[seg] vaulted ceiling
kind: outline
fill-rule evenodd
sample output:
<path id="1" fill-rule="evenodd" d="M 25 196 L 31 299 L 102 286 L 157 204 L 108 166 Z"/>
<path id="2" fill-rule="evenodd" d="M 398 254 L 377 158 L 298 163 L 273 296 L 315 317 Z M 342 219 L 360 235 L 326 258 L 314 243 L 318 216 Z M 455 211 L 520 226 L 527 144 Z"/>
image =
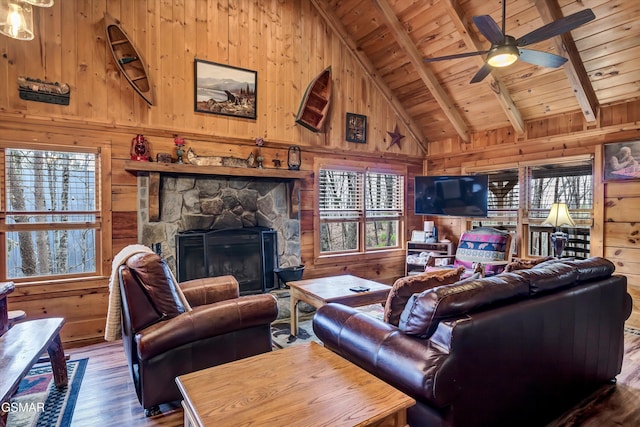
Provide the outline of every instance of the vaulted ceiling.
<path id="1" fill-rule="evenodd" d="M 517 38 L 552 21 L 589 8 L 597 18 L 568 33 L 526 47 L 563 56 L 569 59 L 561 68 L 546 68 L 519 61 L 508 67 L 493 70 L 490 76 L 478 83 L 469 83 L 485 60 L 485 55 L 437 62 L 424 63 L 424 58 L 487 50 L 491 45 L 473 23 L 472 16 L 489 15 L 502 26 L 502 0 L 311 0 L 328 25 L 351 50 L 379 88 L 385 93 L 412 134 L 422 142 L 458 137 L 468 141 L 470 133 L 510 126 L 518 133 L 525 132 L 525 122 L 563 113 L 581 111 L 587 124 L 596 122 L 600 106 L 640 99 L 640 0 L 507 0 L 506 33 Z"/>

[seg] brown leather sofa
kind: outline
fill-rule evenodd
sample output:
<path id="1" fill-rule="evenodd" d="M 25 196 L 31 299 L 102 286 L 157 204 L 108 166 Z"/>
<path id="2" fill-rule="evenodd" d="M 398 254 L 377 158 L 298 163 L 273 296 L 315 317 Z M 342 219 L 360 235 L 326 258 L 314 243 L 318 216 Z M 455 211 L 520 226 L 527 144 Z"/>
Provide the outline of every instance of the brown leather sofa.
<path id="1" fill-rule="evenodd" d="M 238 283 L 234 277 L 226 276 L 182 282 L 179 286 L 192 309 L 186 309 L 177 293 L 175 284 L 164 260 L 152 253 L 142 253 L 131 256 L 118 270 L 122 304 L 122 328 L 123 342 L 131 374 L 139 400 L 148 416 L 159 413 L 158 405 L 180 399 L 181 395 L 175 382 L 176 376 L 254 355 L 270 351 L 272 347 L 270 323 L 276 319 L 278 312 L 276 298 L 270 294 L 255 295 L 239 297 Z"/>
<path id="2" fill-rule="evenodd" d="M 418 403 L 408 410 L 409 425 L 414 426 L 542 426 L 563 413 L 600 386 L 614 380 L 622 366 L 624 323 L 631 311 L 631 299 L 627 291 L 626 276 L 612 275 L 615 265 L 601 257 L 575 261 L 549 261 L 528 269 L 436 287 L 414 295 L 405 306 L 398 327 L 380 321 L 349 307 L 337 304 L 329 304 L 319 309 L 313 319 L 314 331 L 325 346 L 415 398 Z"/>

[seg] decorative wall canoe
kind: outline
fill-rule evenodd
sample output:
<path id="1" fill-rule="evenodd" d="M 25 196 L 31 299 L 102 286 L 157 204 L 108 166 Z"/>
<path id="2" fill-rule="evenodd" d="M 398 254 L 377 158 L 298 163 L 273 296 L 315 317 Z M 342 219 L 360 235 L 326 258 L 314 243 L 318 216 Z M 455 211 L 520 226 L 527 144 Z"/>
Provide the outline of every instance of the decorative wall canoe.
<path id="1" fill-rule="evenodd" d="M 295 121 L 305 127 L 315 132 L 320 132 L 323 128 L 328 115 L 331 101 L 332 84 L 331 73 L 331 66 L 329 66 L 318 75 L 309 85 L 306 90 L 299 108 Z"/>
<path id="2" fill-rule="evenodd" d="M 153 105 L 154 99 L 152 86 L 147 69 L 142 57 L 119 24 L 119 22 L 106 13 L 105 15 L 105 21 L 107 42 L 109 46 L 115 61 L 119 69 L 133 88 L 149 105 Z"/>

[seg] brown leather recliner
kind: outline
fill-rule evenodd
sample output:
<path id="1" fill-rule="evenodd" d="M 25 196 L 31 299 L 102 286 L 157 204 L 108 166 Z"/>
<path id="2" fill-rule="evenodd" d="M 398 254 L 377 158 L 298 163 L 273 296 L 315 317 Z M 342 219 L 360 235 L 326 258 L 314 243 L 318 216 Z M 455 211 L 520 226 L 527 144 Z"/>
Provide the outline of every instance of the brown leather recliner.
<path id="1" fill-rule="evenodd" d="M 119 278 L 122 306 L 122 338 L 131 374 L 139 400 L 147 416 L 159 413 L 158 405 L 181 399 L 181 395 L 175 382 L 177 376 L 272 350 L 270 323 L 276 319 L 278 312 L 276 298 L 270 294 L 254 295 L 239 297 L 238 281 L 232 276 L 226 276 L 188 281 L 179 285 L 192 310 L 183 304 L 167 265 L 158 255 L 151 253 L 140 253 L 130 257 L 119 269 Z"/>

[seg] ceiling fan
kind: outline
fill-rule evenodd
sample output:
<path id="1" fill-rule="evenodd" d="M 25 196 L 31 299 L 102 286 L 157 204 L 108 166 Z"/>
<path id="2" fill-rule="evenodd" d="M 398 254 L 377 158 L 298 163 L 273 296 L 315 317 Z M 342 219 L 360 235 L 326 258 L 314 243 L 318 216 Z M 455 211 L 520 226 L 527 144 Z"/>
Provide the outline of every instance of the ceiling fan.
<path id="1" fill-rule="evenodd" d="M 487 54 L 485 64 L 480 68 L 471 81 L 471 83 L 478 83 L 488 76 L 494 67 L 505 67 L 514 63 L 519 59 L 532 64 L 552 68 L 558 68 L 568 60 L 564 57 L 546 52 L 521 48 L 562 34 L 572 30 L 594 19 L 595 15 L 590 8 L 567 16 L 545 25 L 517 39 L 505 33 L 506 20 L 506 0 L 502 0 L 502 31 L 490 15 L 473 16 L 473 20 L 478 29 L 491 44 L 490 50 L 472 52 L 424 59 L 425 63 Z"/>

